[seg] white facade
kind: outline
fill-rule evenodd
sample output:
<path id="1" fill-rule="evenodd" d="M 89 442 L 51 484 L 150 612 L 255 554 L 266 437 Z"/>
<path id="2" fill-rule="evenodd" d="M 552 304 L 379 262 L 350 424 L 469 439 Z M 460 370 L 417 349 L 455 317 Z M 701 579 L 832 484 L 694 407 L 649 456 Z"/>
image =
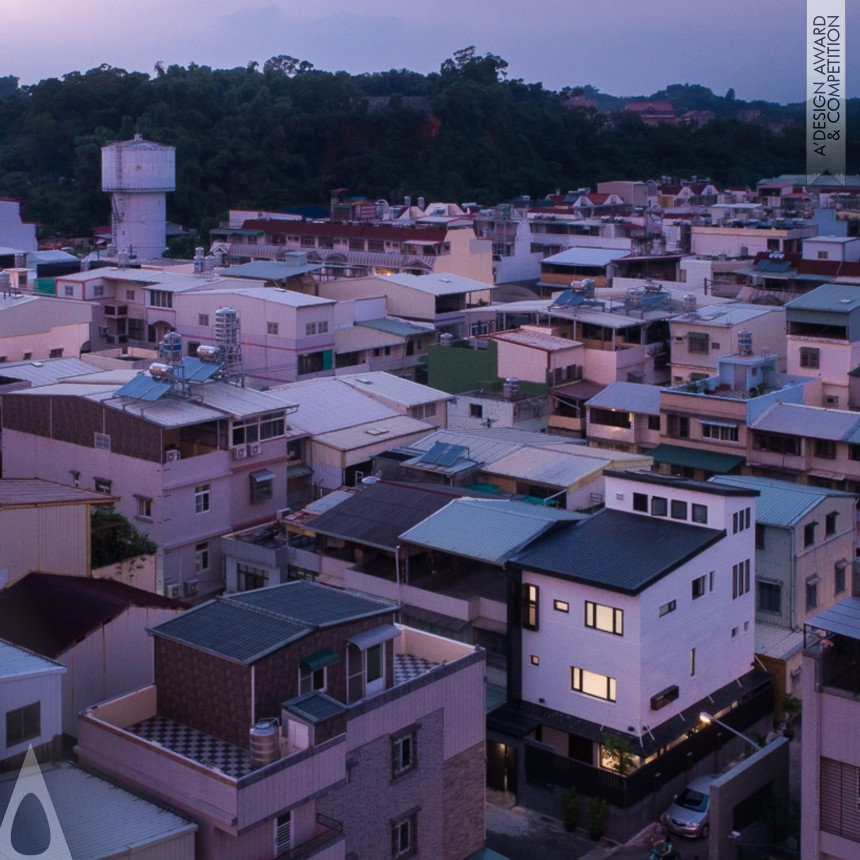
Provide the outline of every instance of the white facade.
<path id="1" fill-rule="evenodd" d="M 692 226 L 691 231 L 691 250 L 693 254 L 705 256 L 751 257 L 760 252 L 799 253 L 803 241 L 815 236 L 818 230 L 816 225 L 779 229 L 712 226 Z"/>

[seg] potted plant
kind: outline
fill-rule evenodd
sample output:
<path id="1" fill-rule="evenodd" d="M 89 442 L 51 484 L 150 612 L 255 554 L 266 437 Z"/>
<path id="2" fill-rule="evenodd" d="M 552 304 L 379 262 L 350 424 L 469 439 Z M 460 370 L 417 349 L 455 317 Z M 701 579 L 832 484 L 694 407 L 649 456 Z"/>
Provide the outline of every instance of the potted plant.
<path id="1" fill-rule="evenodd" d="M 562 792 L 560 799 L 562 819 L 565 828 L 568 832 L 572 832 L 576 830 L 579 818 L 580 796 L 576 789 L 570 788 Z"/>
<path id="2" fill-rule="evenodd" d="M 603 828 L 606 810 L 606 799 L 594 796 L 589 799 L 588 812 L 588 832 L 589 838 L 593 841 L 599 840 L 603 833 Z"/>

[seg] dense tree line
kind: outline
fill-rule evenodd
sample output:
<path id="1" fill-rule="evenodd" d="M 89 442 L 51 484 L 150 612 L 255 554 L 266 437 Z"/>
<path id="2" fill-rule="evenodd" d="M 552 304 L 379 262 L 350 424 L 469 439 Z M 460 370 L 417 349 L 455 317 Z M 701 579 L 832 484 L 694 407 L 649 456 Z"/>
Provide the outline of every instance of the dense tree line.
<path id="1" fill-rule="evenodd" d="M 675 98 L 679 108 L 710 105 L 725 116 L 700 128 L 684 126 L 646 127 L 634 116 L 568 108 L 565 94 L 507 77 L 505 60 L 467 47 L 443 63 L 438 73 L 423 75 L 403 69 L 362 75 L 315 70 L 311 64 L 286 55 L 232 69 L 157 64 L 152 76 L 105 66 L 18 89 L 14 78 L 0 78 L 0 194 L 23 200 L 25 217 L 41 224 L 44 234 L 75 235 L 109 221 L 108 198 L 100 189 L 100 148 L 107 142 L 131 138 L 137 130 L 147 139 L 176 146 L 177 190 L 168 196 L 168 217 L 205 234 L 231 207 L 282 208 L 299 204 L 327 204 L 330 188 L 347 185 L 353 193 L 399 201 L 403 195 L 491 204 L 525 192 L 535 197 L 608 179 L 700 175 L 723 184 L 746 185 L 762 177 L 804 170 L 804 137 L 802 127 L 777 136 L 760 125 L 738 122 L 727 115 L 745 104 L 701 87 L 678 86 L 653 96 Z"/>

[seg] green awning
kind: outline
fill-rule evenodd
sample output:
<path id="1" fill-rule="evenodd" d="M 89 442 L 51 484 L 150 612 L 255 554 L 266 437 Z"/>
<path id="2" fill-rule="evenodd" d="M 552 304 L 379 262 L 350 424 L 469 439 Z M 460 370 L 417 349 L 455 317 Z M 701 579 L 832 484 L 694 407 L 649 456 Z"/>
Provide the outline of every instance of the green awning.
<path id="1" fill-rule="evenodd" d="M 303 670 L 307 672 L 313 672 L 332 664 L 339 662 L 341 658 L 339 654 L 329 649 L 322 649 L 300 659 L 300 665 Z"/>
<path id="2" fill-rule="evenodd" d="M 697 469 L 713 473 L 729 473 L 744 462 L 745 457 L 674 445 L 662 444 L 647 452 L 657 463 L 664 463 L 674 466 Z"/>

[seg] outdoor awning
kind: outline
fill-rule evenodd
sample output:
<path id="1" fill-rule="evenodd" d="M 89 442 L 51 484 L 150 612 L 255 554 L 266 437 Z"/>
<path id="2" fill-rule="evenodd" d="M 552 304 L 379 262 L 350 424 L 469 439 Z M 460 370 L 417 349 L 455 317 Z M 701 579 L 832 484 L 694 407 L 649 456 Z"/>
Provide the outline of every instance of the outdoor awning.
<path id="1" fill-rule="evenodd" d="M 346 640 L 362 650 L 366 650 L 376 645 L 394 638 L 400 635 L 400 630 L 392 624 L 384 624 L 380 626 L 358 633 Z"/>
<path id="2" fill-rule="evenodd" d="M 341 658 L 339 654 L 329 649 L 324 648 L 300 659 L 300 665 L 303 670 L 307 672 L 313 672 L 332 664 L 339 662 Z"/>
<path id="3" fill-rule="evenodd" d="M 313 469 L 305 465 L 296 465 L 287 467 L 287 476 L 288 480 L 303 477 L 313 473 Z"/>
<path id="4" fill-rule="evenodd" d="M 662 444 L 647 452 L 658 463 L 664 463 L 675 466 L 702 470 L 714 473 L 728 473 L 743 463 L 745 458 L 741 456 L 712 452 L 693 448 L 664 444 Z"/>
<path id="5" fill-rule="evenodd" d="M 275 479 L 275 474 L 271 471 L 267 469 L 262 469 L 250 473 L 251 480 L 256 484 L 266 483 Z"/>

